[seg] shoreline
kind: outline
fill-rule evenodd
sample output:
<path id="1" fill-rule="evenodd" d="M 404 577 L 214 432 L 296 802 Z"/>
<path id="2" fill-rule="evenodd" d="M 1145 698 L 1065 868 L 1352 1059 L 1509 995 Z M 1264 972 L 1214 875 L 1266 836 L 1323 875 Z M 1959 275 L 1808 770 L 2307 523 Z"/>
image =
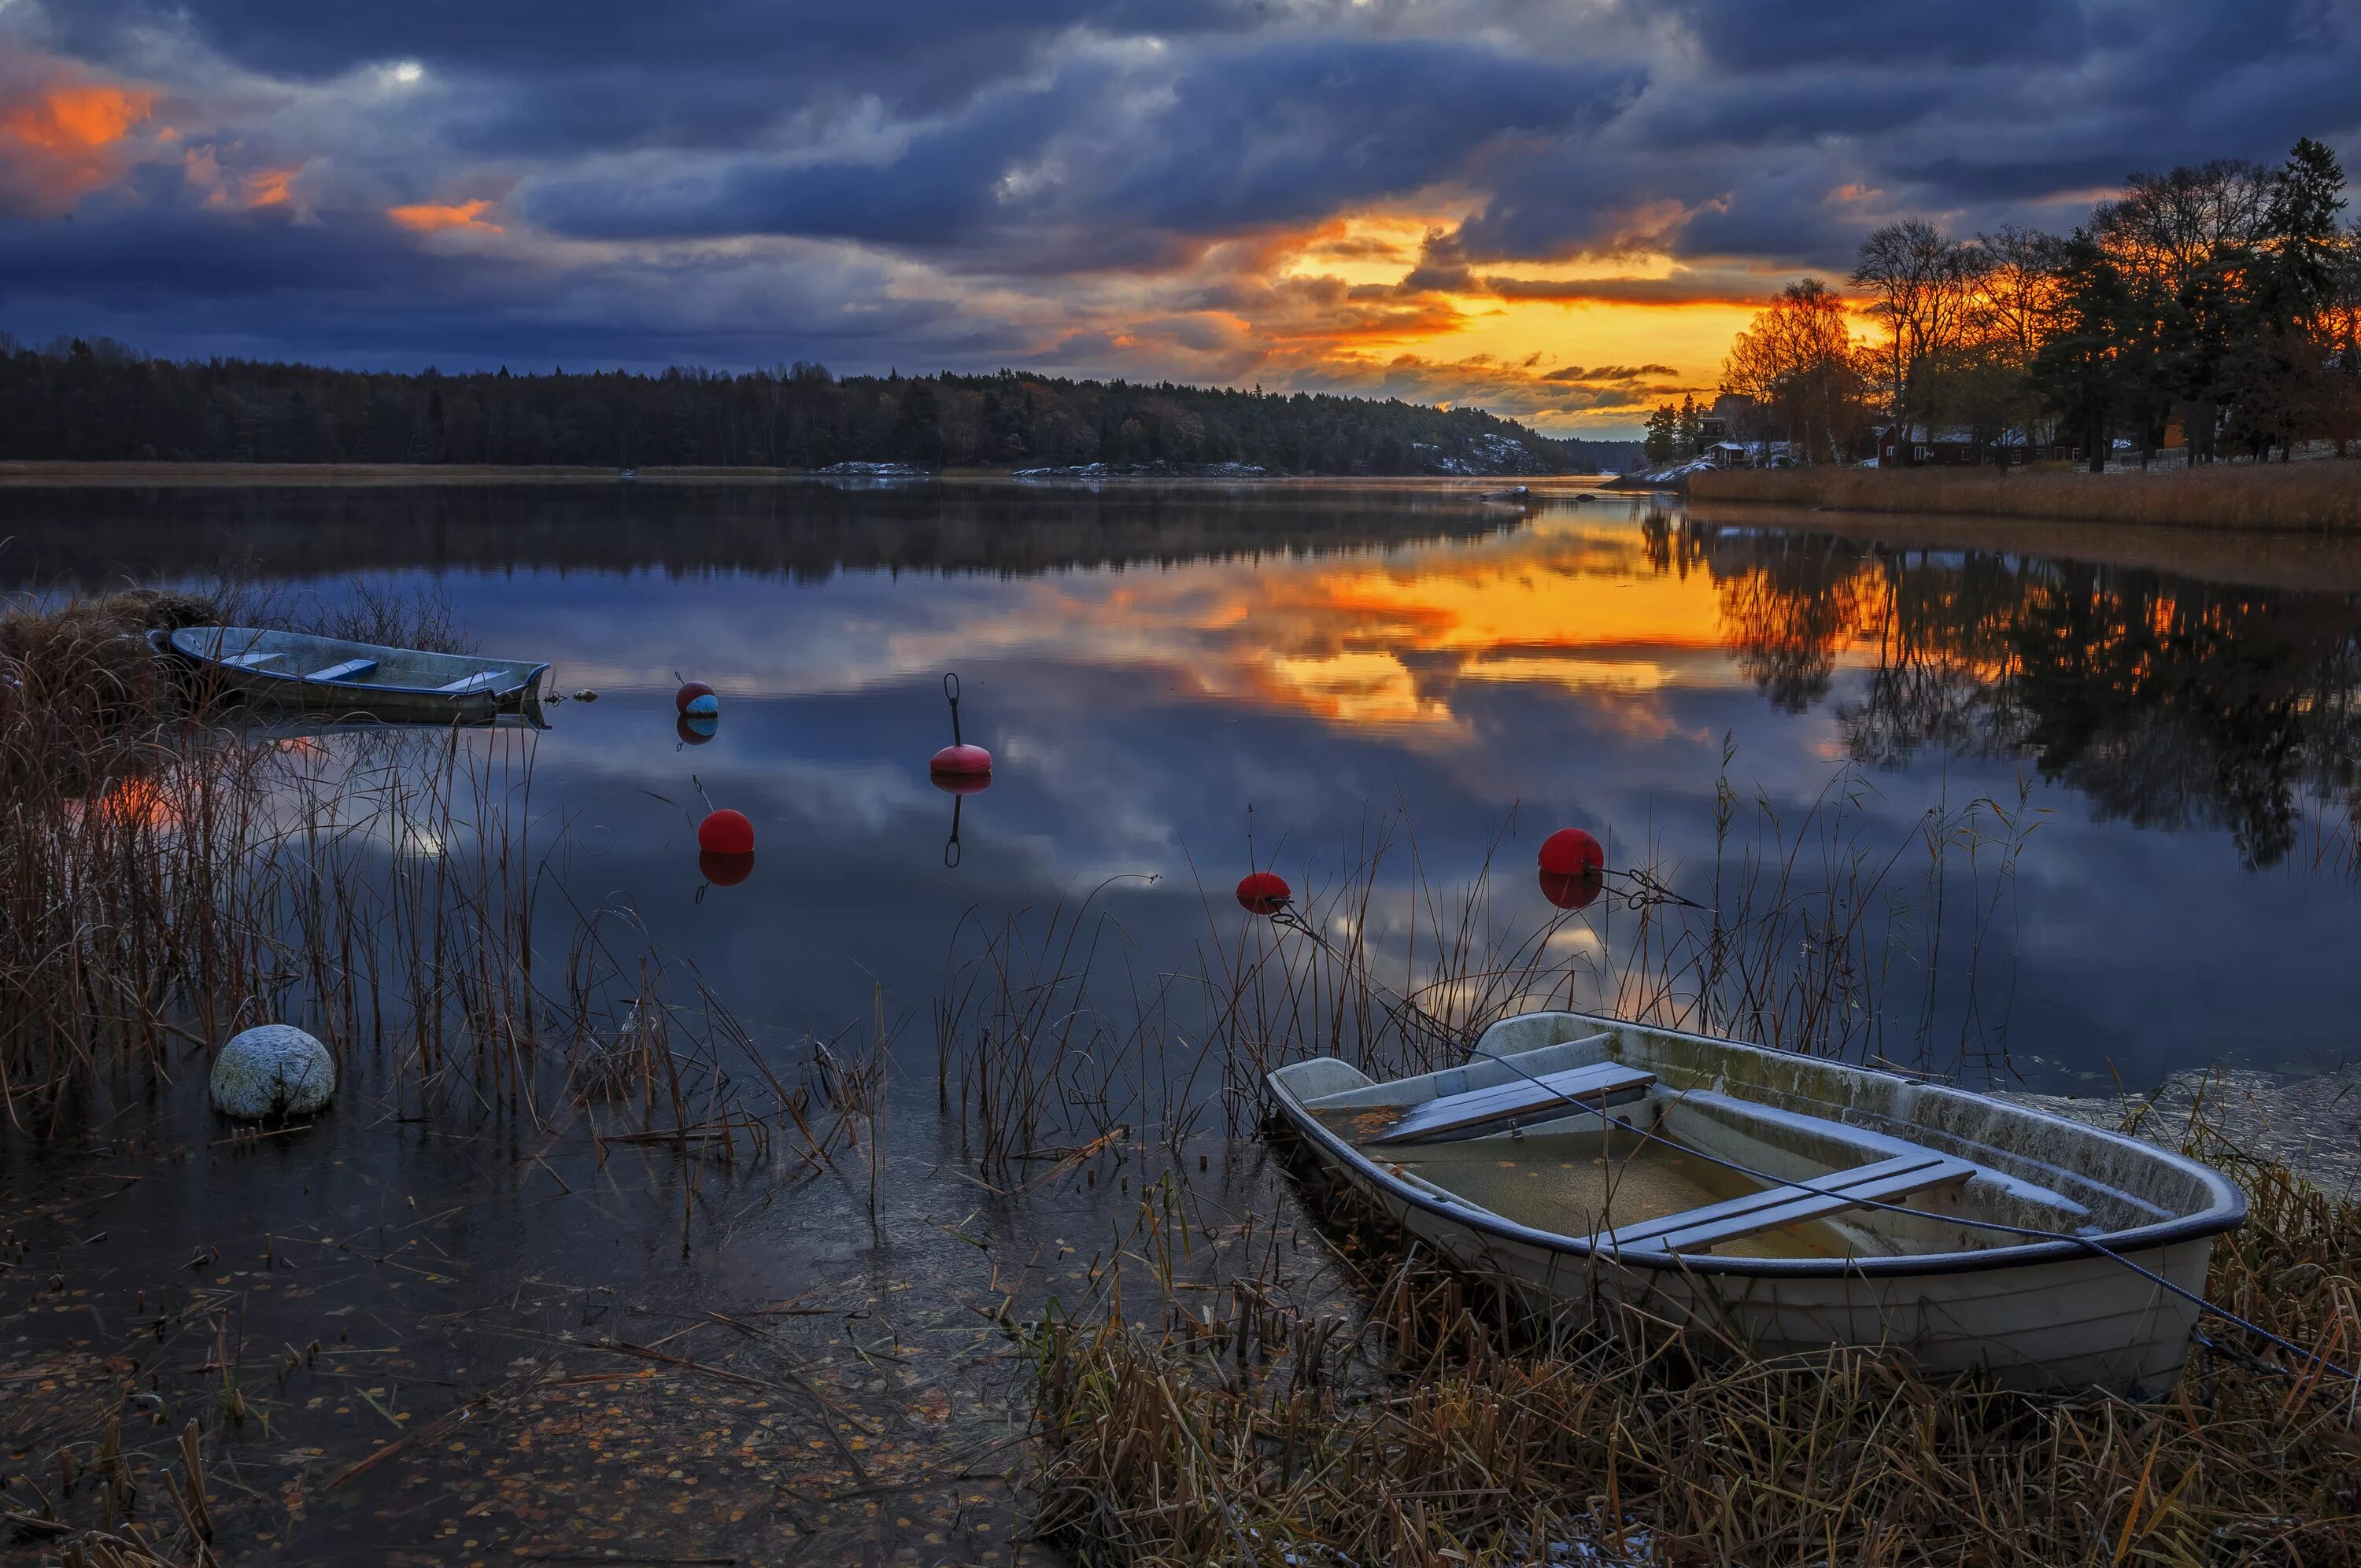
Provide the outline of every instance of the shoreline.
<path id="1" fill-rule="evenodd" d="M 1791 504 L 1690 499 L 1683 504 L 1683 514 L 1699 525 L 1720 528 L 1763 528 L 1795 533 L 1814 533 L 1905 550 L 1979 551 L 2027 555 L 2251 587 L 2305 592 L 2361 593 L 2361 532 L 2281 529 L 2241 531 L 2172 524 L 2016 517 L 1993 514 L 1823 510 Z"/>
<path id="2" fill-rule="evenodd" d="M 789 467 L 643 467 L 627 481 L 615 468 L 572 466 L 350 464 L 259 464 L 23 460 L 0 462 L 0 488 L 108 488 L 514 486 L 734 484 L 763 485 L 815 480 L 879 487 L 943 481 L 1064 486 L 1109 484 L 1214 487 L 1329 485 L 1499 489 L 1542 485 L 1591 488 L 1602 476 L 1587 474 L 1519 475 L 1369 475 L 1333 474 L 1235 476 L 1137 475 L 1045 476 L 1020 480 L 1007 468 L 951 468 L 930 474 L 901 476 L 848 475 Z"/>
<path id="3" fill-rule="evenodd" d="M 1782 470 L 1731 469 L 1689 476 L 1682 493 L 1689 502 L 1758 505 L 1861 513 L 1968 515 L 2062 523 L 2103 523 L 2235 532 L 2361 532 L 2361 462 L 2323 458 L 2288 465 L 2218 464 L 2202 467 L 2091 475 L 2080 471 L 1927 468 L 1892 471 L 1836 467 Z"/>

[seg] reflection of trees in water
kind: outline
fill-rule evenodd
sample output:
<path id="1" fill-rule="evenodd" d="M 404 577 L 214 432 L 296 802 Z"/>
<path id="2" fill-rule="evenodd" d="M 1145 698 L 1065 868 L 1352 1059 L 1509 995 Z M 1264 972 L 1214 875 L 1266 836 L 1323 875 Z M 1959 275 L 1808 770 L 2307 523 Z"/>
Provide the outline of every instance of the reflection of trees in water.
<path id="1" fill-rule="evenodd" d="M 1244 557 L 1314 555 L 1439 539 L 1478 539 L 1519 525 L 1517 514 L 1452 491 L 1341 488 L 1084 487 L 939 483 L 850 489 L 816 482 L 747 484 L 0 489 L 0 537 L 13 541 L 1 565 L 18 582 L 96 584 L 214 574 L 311 576 L 405 568 L 484 570 L 537 567 L 678 575 L 737 571 L 820 581 L 840 571 L 903 570 L 1027 575 L 1065 568 Z"/>
<path id="2" fill-rule="evenodd" d="M 2207 584 L 2140 570 L 1971 553 L 1909 551 L 1817 536 L 1689 527 L 1704 556 L 1719 589 L 1724 637 L 1740 665 L 1778 706 L 1795 712 L 1826 695 L 1838 657 L 1856 648 L 1869 656 L 1862 694 L 1835 710 L 1852 756 L 1872 765 L 1902 766 L 1920 752 L 2033 759 L 2044 777 L 2087 796 L 2100 817 L 2158 828 L 2224 828 L 2249 867 L 2277 865 L 2294 849 L 2307 801 L 2334 812 L 2347 825 L 2361 818 L 2361 612 L 2339 597 Z"/>

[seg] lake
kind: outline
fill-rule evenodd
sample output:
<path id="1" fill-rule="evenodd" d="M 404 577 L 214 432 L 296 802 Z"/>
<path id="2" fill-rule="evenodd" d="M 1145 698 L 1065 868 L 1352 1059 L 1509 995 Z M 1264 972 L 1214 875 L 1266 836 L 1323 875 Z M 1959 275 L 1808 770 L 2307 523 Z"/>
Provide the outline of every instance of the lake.
<path id="1" fill-rule="evenodd" d="M 1368 897 L 1332 917 L 1407 988 L 1455 920 L 1433 915 L 1491 868 L 1474 923 L 1589 962 L 1587 1002 L 1630 999 L 1637 914 L 1612 897 L 1572 918 L 1546 905 L 1531 872 L 1541 838 L 1571 824 L 1686 897 L 1790 867 L 1756 908 L 1873 882 L 1839 948 L 1849 1047 L 2008 1088 L 2106 1094 L 2220 1061 L 2291 1074 L 2337 1068 L 2354 1043 L 2361 979 L 2347 956 L 2361 905 L 2361 547 L 2149 531 L 1710 511 L 1554 481 L 1510 503 L 1466 484 L 1062 485 L 946 483 L 0 491 L 0 587 L 49 592 L 228 582 L 286 609 L 392 594 L 442 602 L 485 653 L 550 660 L 560 694 L 531 748 L 532 814 L 574 906 L 627 913 L 697 975 L 781 1074 L 888 1041 L 883 1174 L 767 1179 L 540 1134 L 511 1113 L 436 1121 L 364 1076 L 324 1127 L 259 1148 L 236 1146 L 172 1096 L 120 1113 L 80 1148 L 9 1154 L 6 1198 L 33 1258 L 6 1280 L 17 1365 L 95 1399 L 124 1333 L 174 1344 L 173 1419 L 234 1361 L 275 1425 L 236 1442 L 243 1555 L 460 1561 L 543 1541 L 760 1553 L 791 1539 L 855 1561 L 1006 1561 L 1030 1552 L 1005 1481 L 1025 1424 L 993 1313 L 1082 1291 L 1156 1175 L 1187 1179 L 1208 1245 L 1230 1219 L 1294 1213 L 1260 1144 L 1209 1115 L 1130 1164 L 986 1181 L 963 1166 L 936 1094 L 937 1002 L 1011 911 L 1036 934 L 1088 898 L 1130 993 L 1166 997 L 1155 1048 L 1182 1058 L 1204 1028 L 1185 981 L 1246 938 L 1229 889 L 1249 868 L 1276 867 L 1307 894 L 1360 885 Z M 752 874 L 719 886 L 700 869 L 693 826 L 708 803 L 745 811 L 758 834 Z M 928 782 L 956 672 L 962 732 L 997 759 L 989 790 L 954 797 Z M 378 1445 L 489 1389 L 485 1435 L 456 1426 L 346 1479 Z M 672 693 L 687 677 L 721 694 L 710 740 L 677 727 Z M 1817 963 L 1810 917 L 1783 929 Z"/>

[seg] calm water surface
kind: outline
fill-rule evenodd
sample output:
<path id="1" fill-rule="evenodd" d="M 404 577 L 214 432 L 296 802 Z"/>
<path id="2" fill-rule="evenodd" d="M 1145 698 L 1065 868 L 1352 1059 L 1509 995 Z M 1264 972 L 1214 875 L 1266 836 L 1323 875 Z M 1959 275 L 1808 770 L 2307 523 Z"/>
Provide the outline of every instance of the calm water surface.
<path id="1" fill-rule="evenodd" d="M 1376 819 L 1403 823 L 1430 880 L 1462 881 L 1498 852 L 1503 911 L 1522 917 L 1534 845 L 1552 827 L 1583 824 L 1692 885 L 1712 861 L 1717 780 L 1792 824 L 1850 770 L 1859 841 L 1901 847 L 1927 813 L 1988 796 L 2037 822 L 1995 921 L 1978 1036 L 2026 1088 L 2090 1091 L 2223 1059 L 2299 1071 L 2341 1061 L 2361 1014 L 2353 839 L 2361 736 L 2361 550 L 2149 533 L 1688 514 L 1564 486 L 1532 509 L 1482 505 L 1466 487 L 1061 488 L 947 484 L 865 490 L 780 487 L 0 493 L 0 586 L 49 589 L 242 576 L 289 597 L 437 589 L 486 652 L 551 660 L 565 702 L 536 745 L 536 807 L 566 826 L 577 894 L 633 907 L 782 1058 L 886 1011 L 922 1018 L 963 914 L 1043 906 L 1122 876 L 1105 897 L 1149 968 L 1191 969 L 1254 837 L 1262 861 L 1316 878 Z M 192 1385 L 231 1321 L 278 1426 L 228 1431 L 249 1552 L 468 1562 L 536 1541 L 777 1556 L 788 1543 L 843 1561 L 1007 1561 L 1022 1515 L 998 1482 L 1020 1429 L 984 1305 L 1073 1290 L 1165 1156 L 1060 1178 L 1020 1198 L 980 1189 L 946 1154 L 930 1085 L 896 1135 L 881 1229 L 852 1183 L 688 1179 L 670 1156 L 597 1156 L 495 1119 L 456 1132 L 349 1103 L 292 1146 L 256 1154 L 206 1146 L 222 1129 L 170 1118 L 141 1146 L 11 1159 L 7 1198 L 34 1255 L 3 1280 L 19 1327 L 9 1364 L 80 1388 L 134 1328 Z M 1205 1139 L 1175 1162 L 1214 1212 L 1291 1214 L 1257 1145 Z M 925 759 L 950 738 L 939 680 L 960 673 L 966 734 L 998 758 L 993 787 L 959 807 L 928 784 Z M 755 820 L 756 870 L 741 886 L 704 884 L 689 824 L 707 796 Z M 530 1365 L 534 1390 L 333 1488 L 343 1465 Z M 689 746 L 673 724 L 675 675 L 708 680 L 723 696 L 718 735 Z M 577 1347 L 601 1335 L 739 1367 L 737 1385 Z M 826 1436 L 796 1380 L 812 1379 L 858 1418 Z M 275 1384 L 269 1368 L 315 1338 L 332 1350 Z"/>

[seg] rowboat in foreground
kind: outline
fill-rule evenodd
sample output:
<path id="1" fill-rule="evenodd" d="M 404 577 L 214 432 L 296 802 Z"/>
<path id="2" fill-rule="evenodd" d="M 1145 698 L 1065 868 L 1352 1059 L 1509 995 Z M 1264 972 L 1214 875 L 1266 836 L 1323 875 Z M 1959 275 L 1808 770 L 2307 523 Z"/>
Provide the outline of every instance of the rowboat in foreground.
<path id="1" fill-rule="evenodd" d="M 388 647 L 296 632 L 240 627 L 202 626 L 173 630 L 165 641 L 170 652 L 218 681 L 224 689 L 257 704 L 344 715 L 368 715 L 385 720 L 474 721 L 536 707 L 546 663 Z"/>
<path id="2" fill-rule="evenodd" d="M 1284 1066 L 1268 1077 L 1279 1110 L 1328 1172 L 1367 1193 L 1396 1223 L 1466 1266 L 1505 1275 L 1535 1297 L 1587 1314 L 1619 1307 L 1712 1329 L 1766 1356 L 1851 1344 L 1908 1355 L 1930 1374 L 1985 1369 L 2005 1386 L 2039 1388 L 2092 1386 L 2152 1395 L 2175 1383 L 2187 1354 L 2198 1306 L 2124 1264 L 2134 1263 L 2191 1293 L 2202 1291 L 2213 1237 L 2245 1222 L 2244 1196 L 2217 1171 L 2162 1148 L 1981 1095 L 1884 1072 L 1593 1015 L 1549 1011 L 1503 1020 L 1485 1032 L 1465 1066 L 1384 1083 L 1332 1057 Z"/>

